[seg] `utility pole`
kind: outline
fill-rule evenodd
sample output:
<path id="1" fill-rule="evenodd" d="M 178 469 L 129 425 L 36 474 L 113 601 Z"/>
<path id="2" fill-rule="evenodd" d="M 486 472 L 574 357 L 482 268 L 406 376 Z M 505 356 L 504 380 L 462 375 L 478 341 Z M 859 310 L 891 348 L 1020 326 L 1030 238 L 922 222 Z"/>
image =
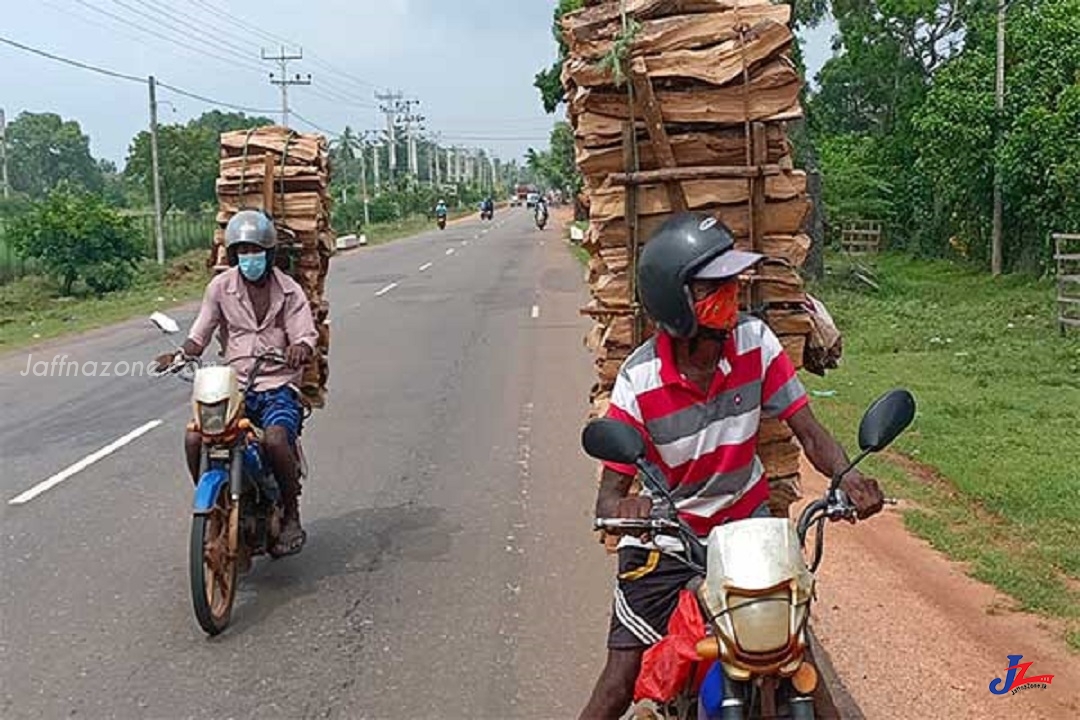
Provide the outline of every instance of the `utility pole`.
<path id="1" fill-rule="evenodd" d="M 380 168 L 379 147 L 376 141 L 372 146 L 372 151 L 373 179 L 376 191 L 377 192 L 381 183 L 380 172 Z"/>
<path id="2" fill-rule="evenodd" d="M 7 155 L 6 124 L 6 118 L 4 109 L 0 108 L 0 165 L 2 165 L 3 199 L 9 199 L 9 194 L 8 160 Z"/>
<path id="3" fill-rule="evenodd" d="M 156 243 L 156 258 L 159 265 L 165 264 L 165 249 L 161 200 L 159 163 L 156 82 L 154 76 L 148 76 L 150 123 L 151 155 L 153 182 L 155 239 Z"/>
<path id="4" fill-rule="evenodd" d="M 415 178 L 419 178 L 419 166 L 417 148 L 417 138 L 416 133 L 417 125 L 425 120 L 423 116 L 413 112 L 413 107 L 421 105 L 419 100 L 408 99 L 400 101 L 399 108 L 404 111 L 403 119 L 406 124 L 406 128 L 408 139 L 408 166 L 410 174 Z"/>
<path id="5" fill-rule="evenodd" d="M 264 61 L 273 61 L 278 63 L 280 68 L 280 78 L 277 78 L 273 72 L 270 73 L 270 83 L 279 86 L 281 91 L 282 105 L 282 126 L 289 127 L 288 91 L 288 87 L 294 85 L 311 85 L 311 74 L 302 77 L 298 72 L 292 79 L 288 77 L 287 65 L 290 60 L 301 60 L 303 56 L 302 48 L 294 53 L 288 53 L 282 45 L 277 56 L 267 55 L 266 50 L 261 50 L 261 56 Z"/>
<path id="6" fill-rule="evenodd" d="M 996 77 L 995 86 L 995 121 L 993 207 L 991 261 L 993 277 L 1002 274 L 1002 231 L 1003 199 L 1001 169 L 997 154 L 1003 119 L 1003 112 L 1005 85 L 1004 67 L 1005 41 L 1005 18 L 1008 0 L 998 0 L 997 19 Z"/>
<path id="7" fill-rule="evenodd" d="M 395 126 L 396 119 L 401 109 L 402 94 L 399 92 L 375 93 L 375 99 L 381 102 L 380 109 L 387 117 L 387 135 L 389 154 L 389 169 L 390 181 L 393 181 L 397 165 Z"/>
<path id="8" fill-rule="evenodd" d="M 361 187 L 364 222 L 365 228 L 370 224 L 369 211 L 369 200 L 367 179 L 366 158 L 363 145 L 367 137 L 367 132 L 361 133 L 361 144 L 359 153 L 361 164 L 360 172 L 361 176 Z"/>

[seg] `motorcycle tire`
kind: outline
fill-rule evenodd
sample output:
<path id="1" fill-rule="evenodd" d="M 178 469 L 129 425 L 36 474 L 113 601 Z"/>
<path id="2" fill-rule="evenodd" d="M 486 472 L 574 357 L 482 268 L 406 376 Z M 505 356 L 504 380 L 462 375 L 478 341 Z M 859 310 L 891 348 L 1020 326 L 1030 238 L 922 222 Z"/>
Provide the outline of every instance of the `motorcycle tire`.
<path id="1" fill-rule="evenodd" d="M 232 522 L 237 522 L 238 514 L 234 513 L 228 487 L 223 485 L 213 508 L 207 513 L 194 516 L 191 530 L 189 562 L 189 571 L 194 614 L 199 625 L 209 636 L 216 636 L 226 629 L 230 621 L 236 594 L 238 567 L 237 557 L 229 552 L 229 540 Z"/>

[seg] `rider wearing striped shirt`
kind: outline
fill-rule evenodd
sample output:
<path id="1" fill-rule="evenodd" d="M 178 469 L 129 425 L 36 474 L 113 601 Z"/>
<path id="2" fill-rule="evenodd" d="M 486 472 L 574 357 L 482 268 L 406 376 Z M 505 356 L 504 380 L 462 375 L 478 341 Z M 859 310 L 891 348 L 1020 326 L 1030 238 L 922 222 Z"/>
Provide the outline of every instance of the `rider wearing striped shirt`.
<path id="1" fill-rule="evenodd" d="M 737 250 L 731 232 L 712 217 L 684 212 L 665 223 L 644 248 L 638 267 L 638 289 L 643 306 L 660 331 L 627 358 L 616 379 L 608 416 L 635 426 L 646 441 L 647 457 L 663 471 L 682 518 L 703 538 L 720 523 L 768 514 L 769 483 L 756 451 L 761 418 L 770 417 L 785 421 L 796 435 L 808 459 L 821 472 L 831 476 L 849 466 L 845 451 L 811 413 L 807 395 L 777 337 L 760 319 L 739 313 L 739 277 L 752 269 L 763 256 Z M 660 639 L 692 571 L 670 555 L 681 550 L 681 542 L 662 535 L 651 542 L 624 536 L 618 547 L 618 573 L 608 644 L 608 659 L 581 719 L 618 718 L 629 706 L 645 649 Z M 633 467 L 605 462 L 596 507 L 597 517 L 650 518 L 653 503 L 647 495 L 629 495 L 636 471 Z M 879 511 L 884 501 L 877 482 L 852 470 L 841 484 L 862 519 Z"/>

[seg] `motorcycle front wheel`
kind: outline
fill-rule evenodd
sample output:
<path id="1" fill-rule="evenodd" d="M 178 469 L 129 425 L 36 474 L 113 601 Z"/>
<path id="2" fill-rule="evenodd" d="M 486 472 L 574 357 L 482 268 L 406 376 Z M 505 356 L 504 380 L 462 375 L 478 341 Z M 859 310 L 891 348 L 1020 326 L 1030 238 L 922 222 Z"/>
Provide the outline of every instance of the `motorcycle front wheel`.
<path id="1" fill-rule="evenodd" d="M 198 624 L 210 637 L 219 634 L 228 626 L 236 593 L 238 566 L 235 544 L 238 534 L 239 517 L 226 485 L 221 488 L 214 506 L 208 513 L 194 516 L 191 530 L 189 564 L 189 569 L 193 607 Z"/>

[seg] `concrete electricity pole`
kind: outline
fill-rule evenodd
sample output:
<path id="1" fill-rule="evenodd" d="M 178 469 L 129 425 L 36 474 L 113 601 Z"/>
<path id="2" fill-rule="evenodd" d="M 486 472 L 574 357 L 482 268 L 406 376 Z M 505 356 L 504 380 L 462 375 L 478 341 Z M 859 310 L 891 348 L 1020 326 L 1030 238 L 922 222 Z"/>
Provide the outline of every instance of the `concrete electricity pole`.
<path id="1" fill-rule="evenodd" d="M 408 163 L 409 173 L 415 178 L 419 178 L 419 168 L 416 131 L 419 123 L 423 122 L 425 118 L 417 113 L 413 112 L 413 108 L 420 105 L 420 100 L 407 99 L 400 102 L 400 107 L 404 112 L 403 120 L 406 124 L 406 128 L 408 139 Z"/>
<path id="2" fill-rule="evenodd" d="M 379 147 L 376 141 L 372 146 L 372 153 L 373 177 L 376 193 L 381 183 L 380 172 L 380 168 Z"/>
<path id="3" fill-rule="evenodd" d="M 2 166 L 3 199 L 9 199 L 9 184 L 6 133 L 6 118 L 4 109 L 0 108 L 0 164 Z"/>
<path id="4" fill-rule="evenodd" d="M 1004 66 L 1005 42 L 1005 19 L 1008 0 L 998 0 L 997 19 L 997 38 L 995 92 L 995 155 L 999 148 L 1000 128 L 1003 118 L 1003 104 L 1005 87 Z M 1002 244 L 1002 225 L 1003 205 L 1002 180 L 999 160 L 995 157 L 993 197 L 992 242 L 991 254 L 992 276 L 999 276 L 1002 272 L 1003 259 Z"/>
<path id="5" fill-rule="evenodd" d="M 400 105 L 403 95 L 399 92 L 375 93 L 375 99 L 381 102 L 380 109 L 387 117 L 387 136 L 389 156 L 389 169 L 390 181 L 393 181 L 397 165 L 395 126 L 396 119 L 401 109 Z"/>
<path id="6" fill-rule="evenodd" d="M 368 134 L 367 132 L 362 132 L 360 139 L 361 142 L 359 155 L 361 163 L 360 173 L 361 175 L 361 187 L 364 221 L 365 227 L 370 224 L 369 211 L 369 199 L 367 179 L 366 158 L 363 146 Z"/>
<path id="7" fill-rule="evenodd" d="M 156 88 L 156 82 L 154 76 L 148 76 L 150 123 L 151 157 L 152 166 L 154 205 L 154 217 L 156 248 L 156 258 L 159 265 L 164 264 L 165 258 L 165 250 L 162 211 L 160 183 Z"/>
<path id="8" fill-rule="evenodd" d="M 273 72 L 270 73 L 270 83 L 279 86 L 281 90 L 282 104 L 282 126 L 289 127 L 288 91 L 288 87 L 294 85 L 311 85 L 311 74 L 302 77 L 298 72 L 292 79 L 288 77 L 287 68 L 288 60 L 301 60 L 303 56 L 302 48 L 295 53 L 288 53 L 283 45 L 278 56 L 267 55 L 265 50 L 261 50 L 261 56 L 264 61 L 273 61 L 278 63 L 280 68 L 280 78 L 277 78 Z"/>

